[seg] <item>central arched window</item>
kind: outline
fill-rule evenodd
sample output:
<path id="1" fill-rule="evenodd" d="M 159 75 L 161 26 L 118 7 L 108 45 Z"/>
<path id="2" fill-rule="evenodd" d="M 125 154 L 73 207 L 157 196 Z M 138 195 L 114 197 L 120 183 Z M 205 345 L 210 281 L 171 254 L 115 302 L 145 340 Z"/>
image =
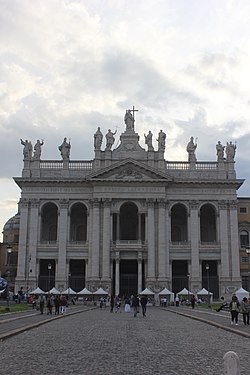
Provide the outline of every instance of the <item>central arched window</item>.
<path id="1" fill-rule="evenodd" d="M 122 205 L 120 209 L 120 239 L 123 240 L 137 240 L 138 238 L 138 210 L 137 206 L 133 203 L 131 202 L 127 202 Z"/>
<path id="2" fill-rule="evenodd" d="M 242 248 L 248 246 L 249 246 L 249 234 L 246 230 L 242 230 L 240 233 L 240 244 Z"/>

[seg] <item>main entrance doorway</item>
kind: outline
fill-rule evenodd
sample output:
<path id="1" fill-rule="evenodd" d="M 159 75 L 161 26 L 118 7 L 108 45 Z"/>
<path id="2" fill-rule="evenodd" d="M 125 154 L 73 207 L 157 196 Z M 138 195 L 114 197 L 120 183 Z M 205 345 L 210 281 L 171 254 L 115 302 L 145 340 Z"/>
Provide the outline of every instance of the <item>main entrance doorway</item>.
<path id="1" fill-rule="evenodd" d="M 134 295 L 138 293 L 138 267 L 137 260 L 121 260 L 120 263 L 120 295 L 121 297 Z"/>

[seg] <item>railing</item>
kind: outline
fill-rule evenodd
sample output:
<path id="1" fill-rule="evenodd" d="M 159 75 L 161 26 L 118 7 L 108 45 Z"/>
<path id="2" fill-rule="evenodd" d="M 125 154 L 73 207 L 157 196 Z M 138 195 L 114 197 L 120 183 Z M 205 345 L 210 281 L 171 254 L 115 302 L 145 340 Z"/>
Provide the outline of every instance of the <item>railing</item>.
<path id="1" fill-rule="evenodd" d="M 40 168 L 43 169 L 63 169 L 63 161 L 56 161 L 52 160 L 48 160 L 46 161 L 41 161 L 40 164 Z"/>
<path id="2" fill-rule="evenodd" d="M 197 162 L 193 164 L 188 162 L 182 162 L 174 161 L 172 162 L 166 161 L 165 165 L 167 170 L 190 170 L 192 164 L 192 167 L 195 166 L 194 170 L 216 170 L 218 167 L 218 163 L 216 162 Z"/>
<path id="3" fill-rule="evenodd" d="M 93 161 L 70 161 L 69 164 L 69 169 L 86 169 L 91 170 L 93 165 Z"/>
<path id="4" fill-rule="evenodd" d="M 80 169 L 91 170 L 93 165 L 93 161 L 79 161 L 75 160 L 77 161 L 69 161 L 68 164 L 69 169 Z M 63 161 L 47 160 L 45 161 L 41 161 L 40 164 L 40 168 L 43 169 L 63 169 L 64 162 Z"/>

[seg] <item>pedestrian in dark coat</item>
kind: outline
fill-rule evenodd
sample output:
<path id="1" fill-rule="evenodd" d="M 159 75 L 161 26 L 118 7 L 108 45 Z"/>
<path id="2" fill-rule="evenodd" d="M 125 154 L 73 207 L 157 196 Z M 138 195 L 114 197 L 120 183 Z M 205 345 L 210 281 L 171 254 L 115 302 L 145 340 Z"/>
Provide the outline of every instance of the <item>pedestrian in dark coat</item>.
<path id="1" fill-rule="evenodd" d="M 142 311 L 143 317 L 146 317 L 146 307 L 148 302 L 148 298 L 144 295 L 141 297 L 141 301 Z"/>
<path id="2" fill-rule="evenodd" d="M 134 317 L 137 317 L 138 310 L 139 306 L 139 297 L 137 296 L 133 296 L 132 301 L 132 306 L 134 310 Z"/>

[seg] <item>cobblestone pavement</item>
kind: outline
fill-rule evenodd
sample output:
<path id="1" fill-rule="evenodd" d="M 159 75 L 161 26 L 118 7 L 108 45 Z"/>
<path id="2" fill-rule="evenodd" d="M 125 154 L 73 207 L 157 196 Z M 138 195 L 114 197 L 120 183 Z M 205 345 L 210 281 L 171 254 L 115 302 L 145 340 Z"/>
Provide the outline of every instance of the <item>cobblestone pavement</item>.
<path id="1" fill-rule="evenodd" d="M 111 314 L 108 309 L 104 310 L 98 309 L 88 311 L 56 320 L 1 342 L 1 362 L 0 373 L 6 375 L 76 374 L 101 375 L 137 374 L 200 375 L 223 375 L 222 359 L 224 354 L 231 349 L 240 356 L 241 370 L 241 375 L 250 375 L 249 339 L 195 320 L 159 308 L 149 307 L 147 313 L 147 317 L 143 318 L 140 313 L 136 319 L 132 313 L 119 312 Z"/>

